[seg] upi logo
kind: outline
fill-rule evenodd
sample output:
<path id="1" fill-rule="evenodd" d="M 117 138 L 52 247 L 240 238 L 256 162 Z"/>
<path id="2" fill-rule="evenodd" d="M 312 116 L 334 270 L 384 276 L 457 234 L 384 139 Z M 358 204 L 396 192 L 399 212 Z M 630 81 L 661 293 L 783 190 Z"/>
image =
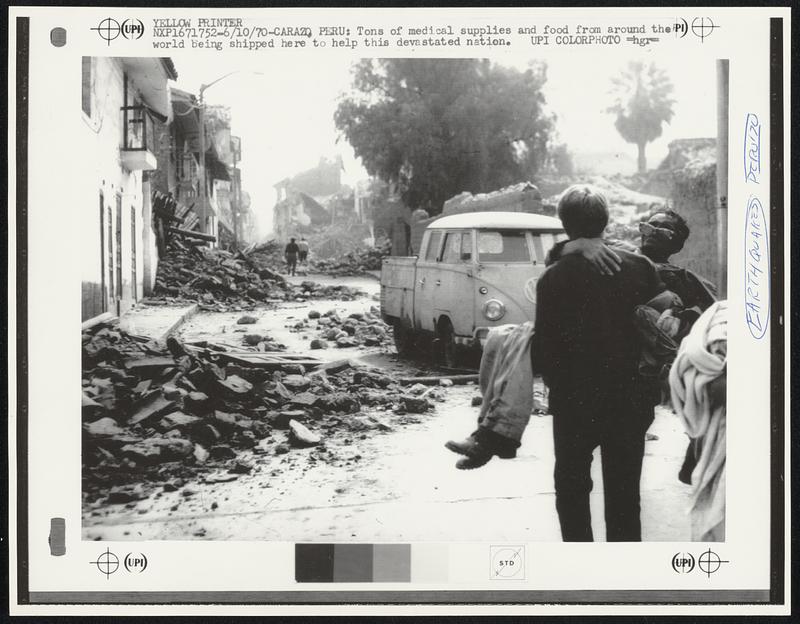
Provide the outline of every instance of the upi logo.
<path id="1" fill-rule="evenodd" d="M 142 21 L 136 18 L 132 18 L 126 19 L 120 23 L 116 19 L 108 17 L 100 21 L 97 27 L 90 28 L 98 33 L 98 35 L 110 45 L 111 41 L 117 39 L 120 35 L 124 38 L 130 40 L 138 40 L 144 35 L 144 25 Z"/>
<path id="2" fill-rule="evenodd" d="M 135 554 L 133 553 L 128 553 L 124 560 L 124 567 L 129 573 L 136 572 L 141 573 L 147 568 L 148 562 L 147 557 L 142 553 Z"/>
<path id="3" fill-rule="evenodd" d="M 696 563 L 694 556 L 690 553 L 686 552 L 677 552 L 672 559 L 672 567 L 675 572 L 681 574 L 689 573 L 694 570 Z"/>

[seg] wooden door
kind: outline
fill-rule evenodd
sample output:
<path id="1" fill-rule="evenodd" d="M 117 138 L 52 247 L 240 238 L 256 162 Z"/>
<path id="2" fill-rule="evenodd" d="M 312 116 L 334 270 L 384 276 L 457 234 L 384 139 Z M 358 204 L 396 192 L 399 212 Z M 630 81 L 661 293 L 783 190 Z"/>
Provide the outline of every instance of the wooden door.
<path id="1" fill-rule="evenodd" d="M 122 198 L 121 194 L 116 194 L 116 219 L 115 242 L 116 253 L 115 255 L 116 283 L 116 292 L 115 296 L 116 304 L 116 314 L 119 315 L 121 311 L 121 301 L 123 297 L 122 276 Z"/>

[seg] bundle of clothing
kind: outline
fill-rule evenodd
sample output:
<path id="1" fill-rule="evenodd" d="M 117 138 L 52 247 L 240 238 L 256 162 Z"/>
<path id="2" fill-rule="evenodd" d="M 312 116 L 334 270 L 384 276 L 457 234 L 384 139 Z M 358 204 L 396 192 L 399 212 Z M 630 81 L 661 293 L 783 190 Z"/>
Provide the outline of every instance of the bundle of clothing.
<path id="1" fill-rule="evenodd" d="M 519 445 L 534 406 L 533 381 L 530 352 L 534 329 L 533 322 L 526 322 L 519 325 L 505 325 L 492 328 L 488 333 L 479 371 L 479 385 L 483 398 L 478 420 L 479 427 L 492 431 L 511 443 L 514 452 Z"/>
<path id="2" fill-rule="evenodd" d="M 693 493 L 691 509 L 692 539 L 696 541 L 724 541 L 725 535 L 726 389 L 727 336 L 727 301 L 719 301 L 707 309 L 697 320 L 681 343 L 669 374 L 672 404 L 694 445 L 697 461 L 691 474 Z"/>
<path id="3" fill-rule="evenodd" d="M 669 371 L 675 359 L 680 343 L 688 334 L 701 312 L 697 307 L 687 308 L 679 295 L 672 291 L 666 290 L 644 304 L 634 308 L 634 321 L 642 343 L 642 351 L 639 367 L 639 373 L 651 382 L 656 400 L 660 400 L 661 391 L 668 396 L 668 379 Z"/>

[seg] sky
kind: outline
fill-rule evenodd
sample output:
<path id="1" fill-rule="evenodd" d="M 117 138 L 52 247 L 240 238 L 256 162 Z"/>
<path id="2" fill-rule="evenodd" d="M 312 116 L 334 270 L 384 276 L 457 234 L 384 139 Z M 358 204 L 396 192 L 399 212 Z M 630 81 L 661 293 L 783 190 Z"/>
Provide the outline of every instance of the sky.
<path id="1" fill-rule="evenodd" d="M 321 157 L 341 156 L 344 164 L 343 183 L 351 184 L 368 176 L 346 140 L 338 135 L 333 118 L 339 97 L 350 89 L 352 60 L 328 56 L 301 57 L 292 63 L 253 55 L 250 59 L 235 61 L 229 56 L 196 57 L 175 55 L 173 59 L 178 71 L 178 87 L 197 94 L 201 84 L 207 84 L 232 70 L 237 72 L 207 89 L 205 93 L 206 103 L 231 106 L 233 134 L 242 137 L 242 188 L 250 194 L 261 237 L 265 237 L 271 229 L 272 208 L 275 202 L 274 183 L 316 165 Z M 629 54 L 588 55 L 582 63 L 563 51 L 551 57 L 511 55 L 495 58 L 496 62 L 524 69 L 531 60 L 545 60 L 548 65 L 548 79 L 543 91 L 550 110 L 556 113 L 558 138 L 576 153 L 619 152 L 636 161 L 636 147 L 624 141 L 615 130 L 613 116 L 605 112 L 610 103 L 610 81 L 633 57 Z M 716 135 L 715 67 L 713 62 L 673 56 L 652 59 L 668 73 L 674 85 L 674 116 L 659 139 L 647 146 L 648 165 L 654 167 L 666 156 L 668 143 L 676 138 L 711 137 Z M 644 53 L 641 60 L 651 60 Z"/>

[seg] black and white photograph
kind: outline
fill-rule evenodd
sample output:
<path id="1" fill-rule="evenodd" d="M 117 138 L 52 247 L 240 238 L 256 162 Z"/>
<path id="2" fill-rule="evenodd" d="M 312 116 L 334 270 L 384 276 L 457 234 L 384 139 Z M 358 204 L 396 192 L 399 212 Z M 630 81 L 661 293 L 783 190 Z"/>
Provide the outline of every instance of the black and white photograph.
<path id="1" fill-rule="evenodd" d="M 83 57 L 81 66 L 82 170 L 75 179 L 81 190 L 83 536 L 90 540 L 206 540 L 399 541 L 502 539 L 540 541 L 725 541 L 726 308 L 725 214 L 728 62 L 708 60 L 689 70 L 670 58 L 649 60 L 631 56 L 614 65 L 576 67 L 565 60 L 366 58 L 352 63 L 212 64 L 177 58 Z"/>
<path id="2" fill-rule="evenodd" d="M 787 614 L 791 558 L 789 315 L 791 14 L 782 7 L 467 8 L 421 7 L 224 7 L 11 7 L 9 11 L 8 342 L 8 527 L 10 612 L 16 615 L 577 615 Z"/>

